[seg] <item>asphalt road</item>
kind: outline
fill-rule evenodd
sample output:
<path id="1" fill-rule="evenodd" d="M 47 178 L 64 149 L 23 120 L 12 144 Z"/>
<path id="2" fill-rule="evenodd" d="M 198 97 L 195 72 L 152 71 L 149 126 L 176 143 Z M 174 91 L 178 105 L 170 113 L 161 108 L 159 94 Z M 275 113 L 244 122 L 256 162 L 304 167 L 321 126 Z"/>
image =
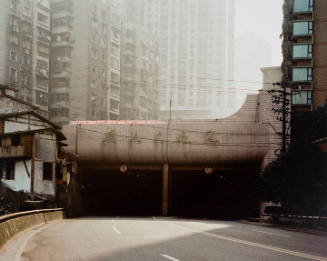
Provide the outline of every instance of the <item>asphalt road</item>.
<path id="1" fill-rule="evenodd" d="M 77 261 L 87 260 L 98 261 L 102 260 L 145 261 L 218 261 L 222 260 L 231 261 L 237 260 L 244 261 L 253 260 L 268 261 L 272 260 L 293 261 L 312 260 L 327 261 L 327 237 L 322 235 L 316 235 L 236 222 L 174 219 L 170 218 L 92 218 L 65 220 L 29 230 L 13 240 L 0 252 L 0 260 L 7 261 L 47 261 L 51 260 L 66 261 Z"/>

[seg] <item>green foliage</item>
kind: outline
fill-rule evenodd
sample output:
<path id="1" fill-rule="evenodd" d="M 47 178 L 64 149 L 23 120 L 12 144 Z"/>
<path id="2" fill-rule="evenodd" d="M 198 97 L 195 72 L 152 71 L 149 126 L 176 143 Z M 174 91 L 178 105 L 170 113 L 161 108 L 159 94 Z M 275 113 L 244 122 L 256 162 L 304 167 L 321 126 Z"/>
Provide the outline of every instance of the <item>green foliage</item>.
<path id="1" fill-rule="evenodd" d="M 315 111 L 311 112 L 306 112 L 302 113 L 297 116 L 294 115 L 292 121 L 292 137 L 293 141 L 298 142 L 308 142 L 316 140 L 327 136 L 327 101 L 324 106 L 319 108 Z"/>
<path id="2" fill-rule="evenodd" d="M 276 203 L 281 203 L 285 212 L 297 214 L 305 214 L 310 215 L 319 214 L 322 207 L 327 205 L 327 156 L 311 141 L 327 136 L 327 105 L 314 112 L 305 113 L 295 118 L 292 126 L 293 130 L 292 141 L 286 153 L 281 155 L 274 161 L 269 164 L 265 169 L 262 176 L 262 186 L 264 201 L 272 201 Z"/>

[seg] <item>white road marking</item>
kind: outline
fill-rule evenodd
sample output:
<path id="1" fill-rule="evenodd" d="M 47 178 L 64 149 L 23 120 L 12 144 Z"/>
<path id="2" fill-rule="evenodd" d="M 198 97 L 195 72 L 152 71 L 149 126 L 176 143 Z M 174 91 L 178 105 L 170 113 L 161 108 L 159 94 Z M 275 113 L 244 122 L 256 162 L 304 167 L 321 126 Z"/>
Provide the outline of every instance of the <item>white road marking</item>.
<path id="1" fill-rule="evenodd" d="M 154 216 L 153 215 L 153 220 L 156 221 L 158 219 Z"/>
<path id="2" fill-rule="evenodd" d="M 241 244 L 259 248 L 273 251 L 293 256 L 300 257 L 312 260 L 319 261 L 327 261 L 327 258 L 304 253 L 285 249 L 267 245 L 262 244 L 243 240 L 226 236 L 219 235 L 207 232 L 203 232 L 199 231 L 179 225 L 175 224 L 177 226 L 187 231 L 192 231 L 192 232 L 223 240 L 229 241 Z"/>
<path id="3" fill-rule="evenodd" d="M 283 234 L 278 233 L 268 232 L 254 229 L 252 231 L 266 234 L 278 236 L 283 237 L 289 238 L 292 236 Z"/>
<path id="4" fill-rule="evenodd" d="M 182 261 L 178 259 L 170 256 L 169 255 L 161 254 L 161 256 L 169 260 L 174 261 Z"/>
<path id="5" fill-rule="evenodd" d="M 112 227 L 112 228 L 117 234 L 121 234 L 121 233 L 116 227 Z"/>
<path id="6" fill-rule="evenodd" d="M 41 232 L 49 227 L 55 223 L 56 222 L 53 222 L 45 226 L 41 225 L 41 227 L 37 229 L 29 235 L 26 238 L 20 246 L 17 251 L 15 255 L 14 261 L 20 261 L 21 259 L 21 257 L 24 251 L 26 246 L 27 246 L 29 240 L 37 234 Z"/>

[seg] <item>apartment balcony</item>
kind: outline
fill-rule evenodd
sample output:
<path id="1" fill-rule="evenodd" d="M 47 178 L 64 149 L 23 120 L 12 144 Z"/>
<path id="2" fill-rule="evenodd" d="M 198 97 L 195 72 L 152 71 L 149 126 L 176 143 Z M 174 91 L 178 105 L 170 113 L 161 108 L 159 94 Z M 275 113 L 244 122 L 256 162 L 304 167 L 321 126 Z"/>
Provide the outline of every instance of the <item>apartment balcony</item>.
<path id="1" fill-rule="evenodd" d="M 38 40 L 43 42 L 44 43 L 49 44 L 51 40 L 51 38 L 52 37 L 48 36 L 39 35 L 38 38 Z"/>
<path id="2" fill-rule="evenodd" d="M 39 8 L 47 12 L 50 12 L 50 6 L 45 5 L 40 2 L 38 2 L 37 5 Z"/>
<path id="3" fill-rule="evenodd" d="M 63 10 L 57 13 L 53 13 L 52 15 L 52 19 L 62 18 L 69 17 L 70 19 L 74 19 L 72 12 L 72 10 L 66 9 L 64 10 Z"/>
<path id="4" fill-rule="evenodd" d="M 61 72 L 53 73 L 51 74 L 51 78 L 69 78 L 71 77 L 71 73 L 66 71 L 59 71 Z"/>
<path id="5" fill-rule="evenodd" d="M 71 74 L 72 72 L 71 63 L 66 63 L 68 62 L 59 61 L 61 62 L 56 62 L 52 63 L 52 71 L 54 74 L 58 74 L 63 72 L 67 72 Z"/>
<path id="6" fill-rule="evenodd" d="M 66 54 L 66 55 L 63 56 L 53 57 L 53 63 L 55 64 L 57 62 L 66 63 L 70 63 L 71 65 L 72 61 L 72 58 Z"/>
<path id="7" fill-rule="evenodd" d="M 0 158 L 27 158 L 32 157 L 32 146 L 21 145 L 19 146 L 12 146 L 0 147 Z"/>
<path id="8" fill-rule="evenodd" d="M 70 25 L 62 25 L 64 26 L 53 27 L 52 30 L 52 34 L 58 34 L 67 33 L 71 33 L 72 31 L 72 26 Z"/>
<path id="9" fill-rule="evenodd" d="M 69 101 L 57 101 L 55 102 L 50 102 L 50 105 L 49 106 L 50 110 L 55 109 L 70 108 L 71 105 Z"/>
<path id="10" fill-rule="evenodd" d="M 50 116 L 50 120 L 57 124 L 61 125 L 66 124 L 70 122 L 70 118 L 67 116 Z"/>
<path id="11" fill-rule="evenodd" d="M 18 19 L 22 18 L 21 17 L 21 14 L 19 10 L 17 9 L 10 9 L 11 11 L 10 15 L 13 17 L 17 18 Z"/>
<path id="12" fill-rule="evenodd" d="M 68 47 L 73 48 L 75 43 L 75 41 L 74 40 L 71 40 L 67 41 L 52 41 L 51 45 L 53 46 L 51 47 Z"/>
<path id="13" fill-rule="evenodd" d="M 120 45 L 121 41 L 119 38 L 113 37 L 112 36 L 111 41 L 114 43 Z"/>
<path id="14" fill-rule="evenodd" d="M 119 94 L 114 93 L 110 93 L 110 99 L 115 101 L 119 102 L 120 99 Z"/>
<path id="15" fill-rule="evenodd" d="M 36 75 L 42 78 L 47 79 L 49 78 L 49 71 L 45 69 L 36 69 Z"/>
<path id="16" fill-rule="evenodd" d="M 11 25 L 10 28 L 10 32 L 13 33 L 19 33 L 19 26 L 17 25 Z"/>

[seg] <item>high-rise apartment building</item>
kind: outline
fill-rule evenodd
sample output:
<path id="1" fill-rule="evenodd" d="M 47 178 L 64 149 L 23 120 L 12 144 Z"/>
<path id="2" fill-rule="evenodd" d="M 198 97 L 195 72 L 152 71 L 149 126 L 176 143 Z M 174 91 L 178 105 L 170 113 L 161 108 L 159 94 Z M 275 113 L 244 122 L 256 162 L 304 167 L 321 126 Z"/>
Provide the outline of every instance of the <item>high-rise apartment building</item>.
<path id="1" fill-rule="evenodd" d="M 160 95 L 161 117 L 168 119 L 171 111 L 172 118 L 215 118 L 227 116 L 230 112 L 229 104 L 237 102 L 238 96 L 238 90 L 232 87 L 231 81 L 234 77 L 234 26 L 235 0 L 185 0 L 181 1 L 171 0 L 144 0 L 144 26 L 160 37 Z"/>
<path id="2" fill-rule="evenodd" d="M 326 84 L 327 78 L 327 71 L 326 67 L 327 55 L 327 1 L 323 0 L 285 0 L 284 5 L 283 44 L 283 53 L 284 59 L 282 67 L 284 77 L 283 78 L 284 82 L 292 93 L 292 112 L 296 114 L 305 111 L 315 110 L 326 102 L 327 96 L 327 88 Z"/>
<path id="3" fill-rule="evenodd" d="M 129 23 L 127 19 L 123 21 L 122 32 L 121 70 L 121 82 L 120 105 L 120 119 L 125 120 L 157 120 L 159 116 L 159 86 L 158 82 L 159 76 L 159 44 L 155 36 L 139 24 Z"/>
<path id="4" fill-rule="evenodd" d="M 55 122 L 62 124 L 72 120 L 96 120 L 119 119 L 119 114 L 120 64 L 120 51 L 121 25 L 119 13 L 116 9 L 117 8 L 116 1 L 88 0 L 51 0 L 51 11 L 52 17 L 51 30 L 52 35 L 51 48 L 51 73 L 50 118 Z"/>
<path id="5" fill-rule="evenodd" d="M 0 4 L 0 83 L 14 87 L 19 91 L 17 97 L 29 102 L 36 104 L 46 115 L 48 111 L 49 73 L 49 65 L 50 23 L 50 0 L 2 0 Z"/>

